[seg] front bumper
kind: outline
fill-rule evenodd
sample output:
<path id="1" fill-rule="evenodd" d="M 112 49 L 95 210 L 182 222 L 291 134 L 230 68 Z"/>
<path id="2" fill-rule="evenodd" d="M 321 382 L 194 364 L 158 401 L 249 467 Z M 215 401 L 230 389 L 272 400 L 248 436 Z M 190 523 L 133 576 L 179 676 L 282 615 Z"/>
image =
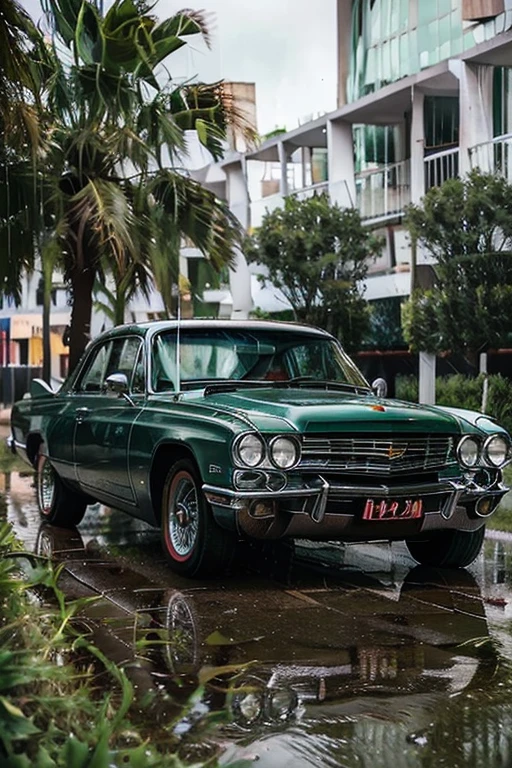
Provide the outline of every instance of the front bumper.
<path id="1" fill-rule="evenodd" d="M 268 537 L 301 536 L 319 539 L 339 537 L 362 539 L 401 538 L 428 530 L 447 528 L 475 531 L 485 523 L 485 517 L 476 512 L 477 502 L 482 499 L 490 500 L 489 508 L 492 512 L 508 489 L 501 481 L 487 488 L 468 480 L 443 480 L 439 482 L 397 485 L 377 484 L 370 486 L 343 485 L 319 475 L 297 488 L 289 488 L 275 492 L 267 490 L 235 490 L 204 484 L 203 490 L 218 522 L 224 527 L 236 527 L 243 532 L 254 535 L 257 529 L 268 530 Z M 419 498 L 426 501 L 426 510 L 420 519 L 407 519 L 363 521 L 360 512 L 362 504 L 368 499 L 405 501 Z M 281 519 L 281 525 L 274 525 L 272 533 L 267 522 Z M 254 523 L 260 523 L 259 529 Z"/>

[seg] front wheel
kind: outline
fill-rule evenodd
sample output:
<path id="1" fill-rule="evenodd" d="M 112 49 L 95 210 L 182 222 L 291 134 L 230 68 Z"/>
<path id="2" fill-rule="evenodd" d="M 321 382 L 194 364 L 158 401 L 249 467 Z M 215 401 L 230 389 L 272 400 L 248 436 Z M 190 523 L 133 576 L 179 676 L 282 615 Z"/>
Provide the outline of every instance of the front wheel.
<path id="1" fill-rule="evenodd" d="M 177 461 L 169 471 L 164 488 L 161 521 L 162 544 L 169 563 L 175 572 L 190 577 L 216 576 L 222 574 L 230 564 L 235 550 L 236 540 L 235 535 L 219 527 L 214 521 L 211 510 L 202 492 L 198 473 L 194 464 L 189 459 Z"/>
<path id="2" fill-rule="evenodd" d="M 470 565 L 476 558 L 480 552 L 485 534 L 485 525 L 475 531 L 468 531 L 448 530 L 436 532 L 426 539 L 405 541 L 410 553 L 417 562 L 423 565 L 441 567 L 461 568 Z"/>
<path id="3" fill-rule="evenodd" d="M 46 521 L 54 525 L 66 528 L 73 528 L 81 522 L 85 514 L 88 502 L 87 498 L 67 488 L 53 468 L 47 456 L 39 455 L 37 463 L 37 476 L 36 481 L 37 499 L 40 516 Z"/>

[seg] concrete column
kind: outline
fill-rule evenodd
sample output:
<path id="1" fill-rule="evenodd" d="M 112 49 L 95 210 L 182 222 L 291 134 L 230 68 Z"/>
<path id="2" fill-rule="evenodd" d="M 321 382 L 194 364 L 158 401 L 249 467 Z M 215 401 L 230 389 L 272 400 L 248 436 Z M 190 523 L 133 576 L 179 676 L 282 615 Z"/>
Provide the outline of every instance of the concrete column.
<path id="1" fill-rule="evenodd" d="M 279 192 L 282 197 L 286 197 L 288 194 L 288 157 L 286 148 L 284 142 L 278 142 L 278 154 L 280 166 L 280 181 Z"/>
<path id="2" fill-rule="evenodd" d="M 413 86 L 412 91 L 412 115 L 410 140 L 411 144 L 410 149 L 410 170 L 411 202 L 418 205 L 425 193 L 424 143 L 424 93 L 419 89 Z"/>
<path id="3" fill-rule="evenodd" d="M 232 300 L 232 306 L 231 319 L 247 319 L 252 308 L 251 277 L 246 259 L 242 251 L 237 248 L 234 254 L 234 261 L 229 270 L 229 283 Z M 247 186 L 245 163 L 243 159 L 239 162 L 225 167 L 227 179 L 227 195 L 229 207 L 232 212 L 238 219 L 245 230 L 249 229 L 249 198 Z"/>
<path id="4" fill-rule="evenodd" d="M 327 127 L 328 169 L 329 194 L 332 203 L 336 203 L 342 207 L 356 207 L 356 202 L 354 151 L 352 128 L 351 124 L 341 120 L 333 121 L 328 119 Z"/>
<path id="5" fill-rule="evenodd" d="M 419 402 L 425 404 L 435 404 L 435 397 L 436 359 L 435 355 L 425 352 L 419 352 Z"/>
<path id="6" fill-rule="evenodd" d="M 420 89 L 413 87 L 412 92 L 412 110 L 410 160 L 411 203 L 420 204 L 425 192 L 424 141 L 424 94 Z M 423 352 L 419 353 L 419 403 L 435 404 L 436 358 L 432 353 Z M 411 291 L 415 289 L 416 262 L 417 258 L 416 245 L 414 242 L 412 246 L 415 252 L 411 254 Z"/>
<path id="7" fill-rule="evenodd" d="M 475 146 L 491 140 L 493 136 L 493 67 L 489 65 L 483 65 L 466 62 L 461 62 L 460 83 L 459 169 L 461 175 L 470 171 L 472 167 L 479 167 L 484 173 L 493 170 L 493 152 L 492 147 L 481 147 L 473 153 L 471 159 L 469 150 Z"/>
<path id="8" fill-rule="evenodd" d="M 302 175 L 302 187 L 308 187 L 312 182 L 312 167 L 311 169 L 312 155 L 311 148 L 304 146 L 301 151 Z M 307 173 L 309 168 L 309 174 Z"/>
<path id="9" fill-rule="evenodd" d="M 344 106 L 348 100 L 347 85 L 350 69 L 350 56 L 352 48 L 351 40 L 352 22 L 352 0 L 337 0 L 337 53 L 338 73 L 337 104 L 338 108 Z"/>

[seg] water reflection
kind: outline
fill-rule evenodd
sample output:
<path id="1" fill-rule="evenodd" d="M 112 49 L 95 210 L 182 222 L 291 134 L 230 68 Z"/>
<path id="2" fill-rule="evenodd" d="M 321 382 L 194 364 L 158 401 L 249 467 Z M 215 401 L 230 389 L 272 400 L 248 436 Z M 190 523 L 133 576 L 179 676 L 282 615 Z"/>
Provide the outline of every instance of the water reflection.
<path id="1" fill-rule="evenodd" d="M 281 587 L 252 580 L 231 585 L 185 583 L 178 588 L 163 587 L 85 543 L 79 533 L 41 526 L 36 541 L 37 551 L 65 564 L 65 589 L 72 598 L 92 593 L 101 597 L 84 612 L 83 621 L 103 651 L 125 668 L 138 687 L 142 699 L 152 692 L 151 718 L 173 717 L 202 680 L 205 690 L 185 717 L 176 723 L 176 734 L 194 740 L 195 728 L 207 712 L 224 712 L 223 736 L 231 742 L 225 757 L 257 757 L 259 765 L 416 766 L 445 763 L 456 766 L 506 765 L 510 740 L 507 730 L 512 714 L 510 674 L 490 637 L 481 591 L 474 577 L 466 571 L 446 571 L 417 567 L 409 571 L 398 589 L 390 589 L 368 574 L 323 569 L 322 573 L 297 564 L 289 551 L 285 553 L 287 582 Z"/>

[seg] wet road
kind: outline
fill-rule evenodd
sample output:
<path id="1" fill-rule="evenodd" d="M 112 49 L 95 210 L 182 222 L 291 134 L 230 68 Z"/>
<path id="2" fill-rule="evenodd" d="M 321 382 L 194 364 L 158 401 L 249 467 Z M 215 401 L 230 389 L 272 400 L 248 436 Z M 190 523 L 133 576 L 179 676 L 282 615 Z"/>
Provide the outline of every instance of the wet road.
<path id="1" fill-rule="evenodd" d="M 164 563 L 157 532 L 123 514 L 97 505 L 90 508 L 78 532 L 40 526 L 30 476 L 15 472 L 0 472 L 0 516 L 5 516 L 26 548 L 65 563 L 60 583 L 70 598 L 95 596 L 80 619 L 102 649 L 132 677 L 142 702 L 147 692 L 156 694 L 144 711 L 151 728 L 176 717 L 176 731 L 191 756 L 201 760 L 221 748 L 221 764 L 240 757 L 255 761 L 261 767 L 351 766 L 408 766 L 512 766 L 512 539 L 488 538 L 483 554 L 471 569 L 451 572 L 416 566 L 401 545 L 298 546 L 294 555 L 284 547 L 264 556 L 256 550 L 247 550 L 231 577 L 217 582 L 186 581 L 171 573 Z M 204 731 L 209 713 L 224 713 L 222 724 L 211 732 Z M 188 701 L 186 716 L 175 705 Z"/>

